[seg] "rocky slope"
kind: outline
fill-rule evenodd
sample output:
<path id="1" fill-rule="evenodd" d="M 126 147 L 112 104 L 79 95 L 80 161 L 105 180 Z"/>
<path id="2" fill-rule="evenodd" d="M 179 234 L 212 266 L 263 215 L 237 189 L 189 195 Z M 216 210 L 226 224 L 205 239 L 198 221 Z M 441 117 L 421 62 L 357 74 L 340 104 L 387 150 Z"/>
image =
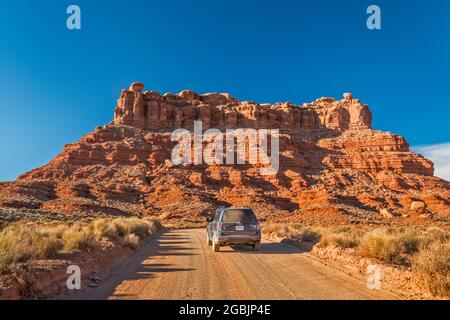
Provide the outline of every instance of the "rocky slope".
<path id="1" fill-rule="evenodd" d="M 229 95 L 215 93 L 199 95 L 191 91 L 162 95 L 152 91 L 144 91 L 144 84 L 134 83 L 129 89 L 122 91 L 111 123 L 97 128 L 77 142 L 65 146 L 63 151 L 45 166 L 26 173 L 13 182 L 0 184 L 0 219 L 11 220 L 25 216 L 41 215 L 59 217 L 63 216 L 76 217 L 94 215 L 144 215 L 155 214 L 171 223 L 203 222 L 203 214 L 223 205 L 252 206 L 261 218 L 276 221 L 307 221 L 325 224 L 348 223 L 418 223 L 433 223 L 448 224 L 450 213 L 450 183 L 434 176 L 433 163 L 416 153 L 410 152 L 408 144 L 403 137 L 390 133 L 372 130 L 372 114 L 368 106 L 346 93 L 343 99 L 322 98 L 299 107 L 290 103 L 260 104 L 250 101 L 241 102 Z M 202 120 L 203 129 L 216 128 L 223 131 L 234 128 L 280 129 L 280 169 L 276 175 L 264 176 L 259 173 L 260 165 L 189 165 L 175 166 L 170 162 L 172 149 L 177 143 L 171 141 L 171 133 L 178 128 L 192 129 L 196 120 Z"/>

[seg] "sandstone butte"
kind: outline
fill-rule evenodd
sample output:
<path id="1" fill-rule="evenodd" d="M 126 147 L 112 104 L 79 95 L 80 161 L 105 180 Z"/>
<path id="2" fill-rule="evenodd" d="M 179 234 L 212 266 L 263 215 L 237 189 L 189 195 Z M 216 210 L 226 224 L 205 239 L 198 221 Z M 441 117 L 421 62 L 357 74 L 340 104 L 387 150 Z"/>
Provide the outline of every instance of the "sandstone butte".
<path id="1" fill-rule="evenodd" d="M 220 206 L 251 206 L 263 221 L 319 223 L 329 225 L 337 224 L 430 223 L 448 225 L 450 210 L 450 183 L 434 176 L 433 163 L 419 154 L 410 152 L 408 142 L 401 136 L 372 129 L 372 113 L 368 107 L 348 93 L 342 99 L 324 98 L 299 106 L 290 103 L 260 104 L 250 101 L 240 101 L 227 94 L 212 93 L 200 95 L 188 90 L 175 94 L 145 91 L 142 83 L 133 83 L 129 90 L 122 90 L 111 124 L 98 127 L 79 141 L 65 146 L 62 152 L 47 164 L 22 175 L 16 181 L 0 183 L 0 214 L 26 212 L 28 216 L 43 214 L 52 217 L 69 216 L 76 219 L 84 217 L 103 215 L 158 215 L 165 221 L 176 225 L 203 223 L 205 214 Z M 203 128 L 245 128 L 280 129 L 280 169 L 277 175 L 260 176 L 258 165 L 193 165 L 173 166 L 170 161 L 171 151 L 176 142 L 171 142 L 171 133 L 178 128 L 192 129 L 195 120 L 203 121 Z"/>

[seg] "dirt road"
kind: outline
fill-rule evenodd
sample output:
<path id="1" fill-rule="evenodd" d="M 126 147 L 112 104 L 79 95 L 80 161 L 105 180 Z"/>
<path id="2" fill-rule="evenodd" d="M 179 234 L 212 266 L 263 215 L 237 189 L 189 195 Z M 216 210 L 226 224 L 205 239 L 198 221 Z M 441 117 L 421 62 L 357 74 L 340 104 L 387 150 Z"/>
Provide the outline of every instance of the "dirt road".
<path id="1" fill-rule="evenodd" d="M 206 245 L 205 231 L 200 228 L 190 230 L 174 230 L 164 232 L 153 245 L 144 247 L 140 257 L 138 256 L 119 272 L 113 276 L 103 288 L 90 298 L 127 299 L 284 299 L 393 299 L 397 297 L 387 292 L 367 290 L 365 283 L 312 259 L 299 249 L 278 243 L 263 242 L 261 252 L 254 252 L 248 247 L 231 248 L 225 246 L 220 253 L 215 253 Z"/>

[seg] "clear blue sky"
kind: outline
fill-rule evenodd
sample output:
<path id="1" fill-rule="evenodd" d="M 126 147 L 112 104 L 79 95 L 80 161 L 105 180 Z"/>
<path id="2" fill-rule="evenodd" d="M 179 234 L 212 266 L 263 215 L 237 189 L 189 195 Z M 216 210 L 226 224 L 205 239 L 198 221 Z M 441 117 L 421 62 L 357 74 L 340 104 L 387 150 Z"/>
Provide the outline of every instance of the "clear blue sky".
<path id="1" fill-rule="evenodd" d="M 404 135 L 412 145 L 436 144 L 450 141 L 449 121 L 450 117 L 450 2 L 446 0 L 425 1 L 405 0 L 374 1 L 354 0 L 333 1 L 205 0 L 124 1 L 2 0 L 0 4 L 0 93 L 1 115 L 0 138 L 0 180 L 14 179 L 17 175 L 45 163 L 59 153 L 63 145 L 77 140 L 83 135 L 110 121 L 121 88 L 126 87 L 133 81 L 143 81 L 147 88 L 164 92 L 176 92 L 188 88 L 200 92 L 229 92 L 239 99 L 263 102 L 291 101 L 299 104 L 323 96 L 341 97 L 342 93 L 348 91 L 370 105 L 374 113 L 374 128 Z M 382 9 L 382 31 L 371 31 L 366 28 L 366 7 L 377 3 Z M 82 31 L 69 31 L 66 27 L 66 8 L 71 4 L 80 5 L 82 12 Z"/>

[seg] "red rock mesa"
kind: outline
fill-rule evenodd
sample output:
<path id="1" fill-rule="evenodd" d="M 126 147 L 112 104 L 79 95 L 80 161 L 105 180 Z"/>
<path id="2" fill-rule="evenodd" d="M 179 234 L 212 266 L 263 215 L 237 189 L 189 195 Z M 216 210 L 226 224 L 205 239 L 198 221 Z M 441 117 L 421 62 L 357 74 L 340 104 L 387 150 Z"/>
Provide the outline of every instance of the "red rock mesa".
<path id="1" fill-rule="evenodd" d="M 347 92 L 342 99 L 324 98 L 299 106 L 290 103 L 260 104 L 250 101 L 239 101 L 228 94 L 214 93 L 200 95 L 188 90 L 175 94 L 145 91 L 142 83 L 133 83 L 129 89 L 122 91 L 111 123 L 97 128 L 79 141 L 65 146 L 62 152 L 46 165 L 22 175 L 14 182 L 0 184 L 0 219 L 13 211 L 13 216 L 43 214 L 55 217 L 67 216 L 114 215 L 147 215 L 154 214 L 171 223 L 199 223 L 204 221 L 203 215 L 219 206 L 252 206 L 262 220 L 316 222 L 324 224 L 371 223 L 448 223 L 450 211 L 449 182 L 433 176 L 433 163 L 416 153 L 411 152 L 405 139 L 399 135 L 372 130 L 372 114 L 368 106 Z M 171 131 L 180 128 L 192 129 L 196 120 L 202 120 L 204 130 L 209 128 L 226 129 L 237 128 L 280 129 L 280 171 L 274 176 L 260 176 L 258 165 L 193 165 L 173 166 L 170 161 L 172 148 L 176 143 L 171 141 Z"/>

